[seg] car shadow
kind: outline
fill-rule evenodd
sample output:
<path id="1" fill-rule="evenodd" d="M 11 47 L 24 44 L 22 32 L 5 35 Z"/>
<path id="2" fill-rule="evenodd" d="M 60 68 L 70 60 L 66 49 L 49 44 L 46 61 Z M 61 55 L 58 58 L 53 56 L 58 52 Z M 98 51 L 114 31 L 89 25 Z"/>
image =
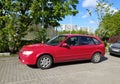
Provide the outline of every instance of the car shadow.
<path id="1" fill-rule="evenodd" d="M 111 54 L 109 55 L 115 57 L 120 58 L 120 55 Z"/>
<path id="2" fill-rule="evenodd" d="M 35 65 L 26 65 L 29 67 L 34 69 L 38 69 L 39 68 Z"/>
<path id="3" fill-rule="evenodd" d="M 58 63 L 54 64 L 52 67 L 53 68 L 57 67 L 62 66 L 75 65 L 80 64 L 91 63 L 91 61 L 89 60 L 86 60 L 82 61 L 76 61 L 70 62 Z M 109 59 L 106 57 L 102 57 L 100 62 L 104 62 L 105 61 Z"/>
<path id="4" fill-rule="evenodd" d="M 53 64 L 51 68 L 56 68 L 57 67 L 64 66 L 75 65 L 80 64 L 91 63 L 91 61 L 89 60 L 85 60 L 81 61 L 77 61 L 67 62 L 57 63 Z M 40 69 L 36 67 L 38 66 L 34 65 L 26 65 L 29 67 L 33 69 L 38 69 Z M 103 62 L 107 60 L 109 58 L 105 57 L 102 57 L 100 62 Z"/>
<path id="5" fill-rule="evenodd" d="M 84 60 L 86 61 L 77 61 L 67 62 L 57 63 L 53 64 L 51 68 L 53 68 L 63 66 L 74 65 L 79 64 L 90 63 L 92 61 L 88 60 Z M 26 65 L 30 68 L 35 69 L 40 69 L 35 65 Z"/>
<path id="6" fill-rule="evenodd" d="M 105 57 L 105 56 L 101 58 L 101 62 L 103 62 L 109 59 L 107 58 L 109 57 Z"/>
<path id="7" fill-rule="evenodd" d="M 83 61 L 76 61 L 68 62 L 58 63 L 54 64 L 52 68 L 58 67 L 59 66 L 63 66 L 74 65 L 81 64 L 88 63 L 92 62 L 90 60 L 87 60 Z"/>

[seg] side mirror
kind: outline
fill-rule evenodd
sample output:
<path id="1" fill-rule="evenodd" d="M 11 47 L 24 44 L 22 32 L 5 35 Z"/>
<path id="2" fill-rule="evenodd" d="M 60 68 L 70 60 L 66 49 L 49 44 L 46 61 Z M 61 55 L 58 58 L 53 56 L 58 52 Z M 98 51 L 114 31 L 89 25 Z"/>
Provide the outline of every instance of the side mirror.
<path id="1" fill-rule="evenodd" d="M 62 47 L 68 47 L 70 46 L 66 43 L 64 43 L 63 42 Z"/>

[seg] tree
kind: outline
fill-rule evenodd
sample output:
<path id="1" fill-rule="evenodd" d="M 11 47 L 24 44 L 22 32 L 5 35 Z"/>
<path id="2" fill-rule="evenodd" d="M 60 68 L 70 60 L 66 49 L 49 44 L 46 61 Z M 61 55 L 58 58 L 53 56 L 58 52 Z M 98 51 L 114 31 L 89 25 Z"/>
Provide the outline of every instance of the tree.
<path id="1" fill-rule="evenodd" d="M 97 15 L 97 17 L 100 23 L 103 19 L 105 15 L 106 17 L 106 14 L 113 14 L 114 12 L 114 10 L 111 10 L 111 5 L 112 7 L 113 3 L 110 3 L 109 0 L 101 0 L 97 1 L 97 3 L 95 11 Z"/>
<path id="2" fill-rule="evenodd" d="M 96 5 L 95 12 L 97 14 L 98 24 L 98 28 L 95 33 L 96 33 L 96 35 L 102 38 L 103 38 L 107 35 L 108 31 L 106 27 L 105 29 L 102 22 L 104 18 L 105 19 L 104 17 L 106 17 L 106 18 L 111 16 L 111 15 L 115 13 L 115 11 L 113 10 L 111 10 L 111 5 L 112 7 L 113 3 L 110 3 L 109 0 L 98 0 Z M 91 17 L 92 15 L 92 13 L 90 9 L 87 9 L 87 10 L 90 15 Z"/>
<path id="3" fill-rule="evenodd" d="M 50 0 L 53 2 L 53 6 L 51 7 L 49 7 L 45 4 L 47 4 L 47 0 L 34 0 L 32 5 L 30 9 L 31 9 L 30 11 L 32 18 L 33 20 L 34 18 L 34 21 L 37 25 L 40 21 L 42 23 L 43 18 L 42 15 L 44 16 L 44 24 L 45 28 L 48 28 L 49 26 L 56 27 L 54 26 L 58 26 L 60 25 L 59 22 L 60 21 L 64 18 L 66 17 L 64 16 L 71 15 L 75 15 L 79 12 L 76 10 L 76 5 L 78 2 L 78 0 Z M 44 7 L 44 11 L 42 11 L 42 3 Z"/>
<path id="4" fill-rule="evenodd" d="M 9 20 L 8 12 L 10 9 L 10 1 L 8 0 L 1 0 L 0 3 L 0 52 L 3 52 L 8 50 L 8 37 L 7 39 L 8 33 L 7 35 L 8 31 L 6 29 L 7 24 L 8 25 L 10 18 Z"/>
<path id="5" fill-rule="evenodd" d="M 105 16 L 104 17 L 101 23 L 101 25 L 106 31 L 107 29 L 106 37 L 110 37 L 115 36 L 120 34 L 120 22 L 119 24 L 120 18 L 120 11 L 117 12 L 112 15 L 108 14 Z"/>
<path id="6" fill-rule="evenodd" d="M 110 37 L 109 36 L 108 32 L 109 34 L 108 28 L 109 30 L 109 25 L 111 22 L 110 23 L 111 15 L 112 14 L 105 14 L 107 15 L 103 17 L 101 22 L 99 23 L 99 27 L 95 32 L 95 34 L 101 37 L 102 38 Z"/>
<path id="7" fill-rule="evenodd" d="M 110 3 L 109 0 L 99 0 L 101 1 L 97 1 L 96 10 L 95 11 L 97 14 L 99 23 L 98 28 L 96 31 L 96 35 L 97 35 L 103 39 L 109 36 L 108 35 L 107 32 L 108 34 L 108 27 L 106 28 L 105 29 L 102 22 L 104 18 L 105 20 L 105 17 L 108 18 L 115 12 L 112 10 L 111 11 L 111 7 L 113 3 Z"/>
<path id="8" fill-rule="evenodd" d="M 30 17 L 30 14 L 28 12 L 30 7 L 32 3 L 32 1 L 30 0 L 1 0 L 2 8 L 1 14 L 5 16 L 3 17 L 6 17 L 6 21 L 3 20 L 5 19 L 2 19 L 0 24 L 2 24 L 3 21 L 5 25 L 2 25 L 1 29 L 2 33 L 5 32 L 3 36 L 6 39 L 8 47 L 11 52 L 16 52 L 20 46 L 21 44 L 21 40 L 27 33 L 28 27 L 32 21 Z"/>
<path id="9" fill-rule="evenodd" d="M 22 40 L 24 37 L 29 31 L 30 26 L 34 24 L 39 25 L 37 24 L 42 23 L 42 15 L 44 15 L 44 18 L 45 28 L 52 27 L 50 26 L 54 27 L 59 25 L 59 21 L 63 19 L 65 16 L 70 15 L 74 15 L 79 12 L 76 9 L 76 5 L 78 2 L 78 0 L 50 0 L 52 1 L 54 6 L 49 8 L 50 7 L 46 6 L 47 0 L 0 0 L 0 36 L 1 34 L 0 41 L 0 47 L 4 47 L 9 49 L 12 52 L 17 52 L 20 47 L 22 43 Z M 44 12 L 42 9 L 42 3 L 44 7 Z M 40 36 L 42 35 L 40 34 L 39 34 Z M 39 37 L 42 38 L 44 37 Z M 43 31 L 45 31 L 44 29 Z M 39 28 L 40 30 L 40 27 Z"/>

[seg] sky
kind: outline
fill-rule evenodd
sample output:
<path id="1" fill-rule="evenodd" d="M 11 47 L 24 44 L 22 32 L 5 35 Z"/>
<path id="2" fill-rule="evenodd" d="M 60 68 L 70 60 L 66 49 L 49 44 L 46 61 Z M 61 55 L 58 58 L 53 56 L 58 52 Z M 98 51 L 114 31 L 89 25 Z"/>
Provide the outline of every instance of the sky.
<path id="1" fill-rule="evenodd" d="M 98 23 L 99 25 L 96 13 L 95 14 L 94 10 L 96 7 L 96 3 L 97 5 L 96 1 L 98 0 L 79 0 L 79 4 L 77 4 L 77 10 L 80 12 L 75 16 L 66 16 L 64 20 L 63 18 L 63 21 L 60 21 L 60 24 L 74 24 L 80 27 L 90 27 L 94 29 L 95 31 L 98 27 Z M 112 3 L 113 3 L 112 7 L 110 8 L 115 11 L 116 11 L 120 10 L 120 0 L 108 0 Z M 86 10 L 86 9 L 90 9 L 92 12 L 92 16 L 90 16 Z"/>

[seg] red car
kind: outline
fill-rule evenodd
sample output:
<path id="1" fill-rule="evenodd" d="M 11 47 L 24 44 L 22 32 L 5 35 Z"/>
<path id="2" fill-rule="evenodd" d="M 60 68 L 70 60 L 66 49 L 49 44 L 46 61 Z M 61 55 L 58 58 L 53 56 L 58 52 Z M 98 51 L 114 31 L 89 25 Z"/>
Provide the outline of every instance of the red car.
<path id="1" fill-rule="evenodd" d="M 95 63 L 97 63 L 101 61 L 101 57 L 103 57 L 105 53 L 105 48 L 104 44 L 98 37 L 85 35 L 75 34 L 66 34 L 62 35 L 59 35 L 53 38 L 46 43 L 44 44 L 35 44 L 23 46 L 19 53 L 19 59 L 23 64 L 30 65 L 38 65 L 36 66 L 42 69 L 45 69 L 50 68 L 53 63 L 64 62 L 72 61 L 85 60 L 90 60 Z"/>

